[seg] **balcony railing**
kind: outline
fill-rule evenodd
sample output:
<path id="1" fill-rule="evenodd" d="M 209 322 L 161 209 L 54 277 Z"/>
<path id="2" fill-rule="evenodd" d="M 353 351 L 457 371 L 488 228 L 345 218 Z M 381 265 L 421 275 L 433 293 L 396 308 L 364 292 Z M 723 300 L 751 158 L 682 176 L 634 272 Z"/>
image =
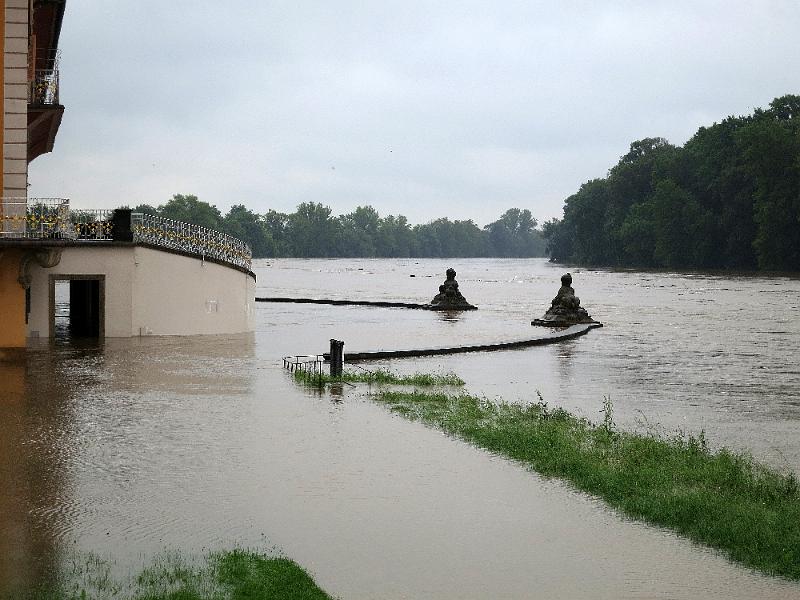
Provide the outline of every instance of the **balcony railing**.
<path id="1" fill-rule="evenodd" d="M 218 260 L 230 263 L 250 271 L 252 255 L 250 248 L 245 242 L 227 234 L 196 225 L 143 213 L 132 213 L 131 224 L 134 241 L 151 244 Z"/>
<path id="2" fill-rule="evenodd" d="M 29 104 L 42 106 L 59 105 L 59 72 L 57 69 L 52 71 L 35 71 L 33 80 L 30 83 L 29 100 Z"/>
<path id="3" fill-rule="evenodd" d="M 0 239 L 14 239 L 69 240 L 86 243 L 115 240 L 146 244 L 187 253 L 232 264 L 250 271 L 252 255 L 249 246 L 239 239 L 224 233 L 187 223 L 143 213 L 130 213 L 130 227 L 126 239 L 121 231 L 115 232 L 115 223 L 124 230 L 128 222 L 126 212 L 104 209 L 70 210 L 68 200 L 56 198 L 3 198 L 0 204 Z M 122 212 L 123 224 L 118 220 Z"/>
<path id="4" fill-rule="evenodd" d="M 55 56 L 52 60 L 45 61 L 41 64 L 37 64 L 37 68 L 33 71 L 33 77 L 30 83 L 28 103 L 34 105 L 59 105 L 59 73 L 60 51 L 56 51 Z M 45 50 L 38 50 L 38 53 L 50 53 Z"/>

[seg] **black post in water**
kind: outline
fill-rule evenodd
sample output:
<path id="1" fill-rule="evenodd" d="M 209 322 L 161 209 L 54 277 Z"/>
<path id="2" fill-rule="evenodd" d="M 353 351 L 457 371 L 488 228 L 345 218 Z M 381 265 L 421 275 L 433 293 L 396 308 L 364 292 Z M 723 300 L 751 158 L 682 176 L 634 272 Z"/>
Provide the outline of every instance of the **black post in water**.
<path id="1" fill-rule="evenodd" d="M 336 339 L 330 339 L 330 375 L 333 377 L 339 377 L 342 375 L 343 365 L 343 351 L 344 341 L 334 340 Z"/>

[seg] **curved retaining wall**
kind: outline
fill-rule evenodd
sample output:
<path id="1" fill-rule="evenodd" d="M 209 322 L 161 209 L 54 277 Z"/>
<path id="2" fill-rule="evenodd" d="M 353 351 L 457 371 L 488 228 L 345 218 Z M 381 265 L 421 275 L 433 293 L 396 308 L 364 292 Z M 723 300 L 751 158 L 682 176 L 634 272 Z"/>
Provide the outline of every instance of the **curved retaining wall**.
<path id="1" fill-rule="evenodd" d="M 495 351 L 551 344 L 585 335 L 590 329 L 602 327 L 600 323 L 574 325 L 560 331 L 554 332 L 533 338 L 493 343 L 437 348 L 401 350 L 386 350 L 367 352 L 344 352 L 345 362 L 357 362 L 381 359 L 415 357 L 450 354 L 484 351 Z M 325 353 L 325 358 L 329 360 L 329 355 Z"/>
<path id="2" fill-rule="evenodd" d="M 103 289 L 101 330 L 106 337 L 128 337 L 154 335 L 226 334 L 248 332 L 254 329 L 254 308 L 255 280 L 253 275 L 233 266 L 154 248 L 133 244 L 108 244 L 63 246 L 60 262 L 52 268 L 31 265 L 31 304 L 26 336 L 47 338 L 52 335 L 51 322 L 54 299 L 51 295 L 55 280 L 75 278 L 102 279 Z"/>

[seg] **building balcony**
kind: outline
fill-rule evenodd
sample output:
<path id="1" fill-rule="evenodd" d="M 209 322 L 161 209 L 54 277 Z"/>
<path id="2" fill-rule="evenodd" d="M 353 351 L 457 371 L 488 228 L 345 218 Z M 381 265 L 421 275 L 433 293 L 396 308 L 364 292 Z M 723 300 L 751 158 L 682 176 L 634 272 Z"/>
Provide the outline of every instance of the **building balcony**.
<path id="1" fill-rule="evenodd" d="M 28 162 L 45 153 L 52 151 L 56 135 L 62 119 L 64 108 L 59 99 L 59 73 L 57 53 L 55 59 L 44 63 L 45 68 L 38 68 L 33 71 L 33 77 L 29 84 L 27 117 L 28 139 L 27 158 Z"/>
<path id="2" fill-rule="evenodd" d="M 30 84 L 29 96 L 28 101 L 29 106 L 59 106 L 59 70 L 57 66 L 51 69 L 35 70 L 33 79 Z"/>

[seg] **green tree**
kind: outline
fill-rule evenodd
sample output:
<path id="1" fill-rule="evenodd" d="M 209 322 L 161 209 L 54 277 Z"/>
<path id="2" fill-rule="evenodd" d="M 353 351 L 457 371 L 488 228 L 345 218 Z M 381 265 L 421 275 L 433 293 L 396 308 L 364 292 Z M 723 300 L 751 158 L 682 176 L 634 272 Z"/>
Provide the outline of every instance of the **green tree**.
<path id="1" fill-rule="evenodd" d="M 338 220 L 331 218 L 331 208 L 318 203 L 308 202 L 299 205 L 296 212 L 288 216 L 287 235 L 291 241 L 292 255 L 299 257 L 333 257 L 340 256 L 339 244 L 341 227 Z"/>
<path id="2" fill-rule="evenodd" d="M 569 259 L 576 262 L 604 265 L 615 264 L 616 254 L 612 252 L 612 242 L 605 222 L 609 201 L 609 186 L 606 180 L 596 179 L 583 184 L 577 193 L 566 199 L 565 204 L 563 221 L 573 237 L 572 242 L 572 254 Z"/>
<path id="3" fill-rule="evenodd" d="M 769 108 L 766 112 L 769 116 L 778 121 L 796 123 L 798 118 L 800 118 L 800 95 L 793 95 L 789 94 L 775 99 L 770 103 Z"/>
<path id="4" fill-rule="evenodd" d="M 412 227 L 413 237 L 413 242 L 411 254 L 414 257 L 439 257 L 443 256 L 441 244 L 436 229 L 430 222 L 426 224 L 418 224 Z"/>
<path id="5" fill-rule="evenodd" d="M 619 231 L 619 238 L 622 242 L 627 264 L 645 267 L 651 267 L 655 265 L 655 235 L 656 227 L 652 203 L 642 203 L 631 207 Z"/>
<path id="6" fill-rule="evenodd" d="M 380 216 L 372 206 L 359 206 L 352 212 L 339 217 L 341 228 L 341 246 L 343 255 L 357 257 L 376 257 L 376 245 L 380 221 Z"/>
<path id="7" fill-rule="evenodd" d="M 137 213 L 143 213 L 157 216 L 159 213 L 159 208 L 153 206 L 148 204 L 139 204 L 132 209 L 132 212 Z"/>
<path id="8" fill-rule="evenodd" d="M 463 220 L 451 221 L 447 218 L 440 218 L 423 225 L 414 226 L 413 231 L 417 242 L 413 250 L 413 255 L 423 257 L 473 257 L 486 256 L 487 252 L 486 238 L 484 232 L 471 220 Z"/>
<path id="9" fill-rule="evenodd" d="M 270 209 L 267 213 L 261 216 L 261 222 L 267 234 L 273 241 L 275 249 L 275 256 L 283 257 L 296 255 L 288 233 L 289 227 L 289 215 Z"/>
<path id="10" fill-rule="evenodd" d="M 675 147 L 662 138 L 647 138 L 632 143 L 629 152 L 621 157 L 605 179 L 589 181 L 565 201 L 563 219 L 546 222 L 542 230 L 551 259 L 595 264 L 656 266 L 676 268 L 750 268 L 800 270 L 800 96 L 788 95 L 775 99 L 766 110 L 756 109 L 752 115 L 732 117 L 699 129 L 683 148 Z M 510 236 L 504 233 L 495 236 L 496 246 L 508 246 Z"/>
<path id="11" fill-rule="evenodd" d="M 764 113 L 758 114 L 756 119 L 738 133 L 738 139 L 743 148 L 749 170 L 755 180 L 754 201 L 754 219 L 757 225 L 757 232 L 753 245 L 756 250 L 759 268 L 775 270 L 800 270 L 800 127 L 797 106 L 800 102 L 800 98 L 793 96 L 785 96 L 774 101 L 775 106 Z"/>
<path id="12" fill-rule="evenodd" d="M 276 245 L 266 228 L 260 216 L 248 209 L 243 205 L 233 205 L 223 220 L 223 228 L 225 232 L 246 242 L 250 246 L 254 259 L 276 255 Z"/>
<path id="13" fill-rule="evenodd" d="M 538 220 L 533 218 L 530 211 L 526 209 L 510 208 L 498 220 L 487 225 L 483 228 L 487 233 L 490 252 L 493 256 L 508 257 L 524 257 L 543 256 L 544 242 L 540 232 L 536 229 Z"/>
<path id="14" fill-rule="evenodd" d="M 756 256 L 752 244 L 756 231 L 753 207 L 754 180 L 748 171 L 745 158 L 740 145 L 736 142 L 737 134 L 751 119 L 741 117 L 730 117 L 709 127 L 703 127 L 684 145 L 685 159 L 689 166 L 690 175 L 686 178 L 684 187 L 691 192 L 701 206 L 713 215 L 713 230 L 707 234 L 709 243 L 715 249 L 699 266 L 751 269 L 756 267 Z"/>
<path id="15" fill-rule="evenodd" d="M 691 195 L 670 180 L 663 180 L 658 184 L 651 200 L 644 206 L 650 206 L 654 226 L 653 231 L 654 241 L 653 256 L 655 264 L 660 267 L 685 268 L 702 264 L 704 257 L 709 251 L 707 244 L 708 239 L 705 233 L 712 223 L 710 213 L 702 208 Z"/>
<path id="16" fill-rule="evenodd" d="M 164 205 L 159 207 L 159 216 L 189 223 L 215 230 L 222 230 L 222 216 L 219 210 L 214 206 L 202 201 L 198 200 L 197 196 L 191 195 L 176 194 Z"/>
<path id="17" fill-rule="evenodd" d="M 543 236 L 545 241 L 545 250 L 551 261 L 560 262 L 569 262 L 572 258 L 574 254 L 574 229 L 571 228 L 571 223 L 556 219 L 552 219 L 545 222 L 542 227 Z"/>
<path id="18" fill-rule="evenodd" d="M 411 256 L 411 250 L 413 246 L 413 234 L 405 216 L 399 215 L 396 217 L 391 214 L 386 217 L 381 219 L 378 225 L 377 250 L 378 255 L 384 257 L 407 257 Z"/>

